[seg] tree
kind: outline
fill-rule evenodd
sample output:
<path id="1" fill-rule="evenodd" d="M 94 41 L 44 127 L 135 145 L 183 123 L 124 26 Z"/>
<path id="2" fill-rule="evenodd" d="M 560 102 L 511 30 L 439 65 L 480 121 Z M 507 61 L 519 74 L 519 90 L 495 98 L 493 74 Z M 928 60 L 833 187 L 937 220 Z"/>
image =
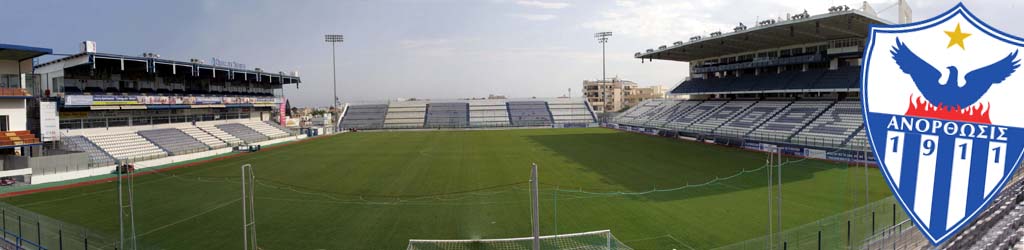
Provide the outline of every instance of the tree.
<path id="1" fill-rule="evenodd" d="M 286 100 L 285 107 L 286 111 L 286 116 L 291 117 L 292 117 L 293 108 L 292 108 L 290 104 L 290 100 Z"/>

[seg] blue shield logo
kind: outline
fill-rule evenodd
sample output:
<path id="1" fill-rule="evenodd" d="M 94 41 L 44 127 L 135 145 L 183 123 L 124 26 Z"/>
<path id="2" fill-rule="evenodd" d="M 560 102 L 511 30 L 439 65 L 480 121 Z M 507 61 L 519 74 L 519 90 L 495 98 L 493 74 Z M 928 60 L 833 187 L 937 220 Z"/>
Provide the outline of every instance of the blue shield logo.
<path id="1" fill-rule="evenodd" d="M 1024 73 L 1018 72 L 1022 56 L 1017 54 L 1024 46 L 1024 40 L 992 28 L 975 16 L 962 3 L 934 18 L 910 24 L 871 27 L 863 60 L 861 89 L 864 114 L 868 137 L 881 170 L 896 198 L 934 246 L 951 237 L 984 210 L 1000 192 L 1016 170 L 1024 150 L 1024 116 L 1021 112 L 1024 102 L 1020 95 L 1024 90 Z"/>

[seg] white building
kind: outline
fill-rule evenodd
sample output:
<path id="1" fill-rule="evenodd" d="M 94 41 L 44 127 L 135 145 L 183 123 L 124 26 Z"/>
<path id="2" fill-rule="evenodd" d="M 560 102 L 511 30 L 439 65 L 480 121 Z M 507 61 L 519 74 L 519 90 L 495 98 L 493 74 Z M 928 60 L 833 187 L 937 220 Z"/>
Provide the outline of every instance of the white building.
<path id="1" fill-rule="evenodd" d="M 39 144 L 37 133 L 30 132 L 28 106 L 34 95 L 41 94 L 34 90 L 38 90 L 40 78 L 33 73 L 33 59 L 40 56 L 53 53 L 51 49 L 7 44 L 0 44 L 0 149 L 25 145 Z"/>

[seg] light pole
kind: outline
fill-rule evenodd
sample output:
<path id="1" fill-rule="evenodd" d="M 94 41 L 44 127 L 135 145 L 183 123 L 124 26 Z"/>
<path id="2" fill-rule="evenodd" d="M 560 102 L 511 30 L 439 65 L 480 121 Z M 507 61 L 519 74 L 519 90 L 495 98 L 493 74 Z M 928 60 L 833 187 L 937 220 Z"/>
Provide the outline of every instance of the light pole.
<path id="1" fill-rule="evenodd" d="M 336 71 L 336 61 L 335 50 L 336 44 L 344 41 L 343 35 L 331 34 L 327 34 L 324 41 L 332 44 L 332 65 L 333 89 L 334 97 L 332 106 L 337 110 L 338 100 L 337 94 Z"/>
<path id="2" fill-rule="evenodd" d="M 602 78 L 599 86 L 605 87 L 602 91 L 602 104 L 603 102 L 602 112 L 607 112 L 608 107 L 607 98 L 607 93 L 608 89 L 606 84 L 607 76 L 606 78 L 605 53 L 605 46 L 609 39 L 612 35 L 612 32 L 597 32 L 594 36 L 597 40 L 602 46 Z"/>

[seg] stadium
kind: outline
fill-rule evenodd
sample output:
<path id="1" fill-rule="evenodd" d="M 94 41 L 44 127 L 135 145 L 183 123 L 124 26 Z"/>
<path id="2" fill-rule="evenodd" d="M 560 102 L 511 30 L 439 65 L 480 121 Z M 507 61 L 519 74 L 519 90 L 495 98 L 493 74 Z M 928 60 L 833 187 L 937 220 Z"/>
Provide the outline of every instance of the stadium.
<path id="1" fill-rule="evenodd" d="M 872 25 L 910 22 L 910 7 L 898 1 L 899 21 L 883 20 L 871 6 L 835 6 L 814 14 L 804 12 L 735 27 L 732 32 L 714 32 L 634 54 L 642 63 L 688 63 L 687 77 L 670 90 L 673 98 L 651 99 L 614 115 L 593 110 L 595 97 L 405 100 L 338 104 L 321 124 L 294 127 L 283 88 L 303 84 L 298 72 L 268 71 L 232 62 L 166 59 L 152 52 L 136 56 L 99 52 L 94 41 L 81 42 L 79 52 L 41 63 L 37 58 L 55 54 L 52 49 L 0 43 L 0 153 L 4 164 L 0 176 L 0 249 L 584 249 L 933 249 L 900 207 L 877 167 L 865 134 L 859 88 L 864 42 Z M 1018 249 L 1024 246 L 1024 186 L 1019 172 L 989 210 L 938 249 Z"/>

